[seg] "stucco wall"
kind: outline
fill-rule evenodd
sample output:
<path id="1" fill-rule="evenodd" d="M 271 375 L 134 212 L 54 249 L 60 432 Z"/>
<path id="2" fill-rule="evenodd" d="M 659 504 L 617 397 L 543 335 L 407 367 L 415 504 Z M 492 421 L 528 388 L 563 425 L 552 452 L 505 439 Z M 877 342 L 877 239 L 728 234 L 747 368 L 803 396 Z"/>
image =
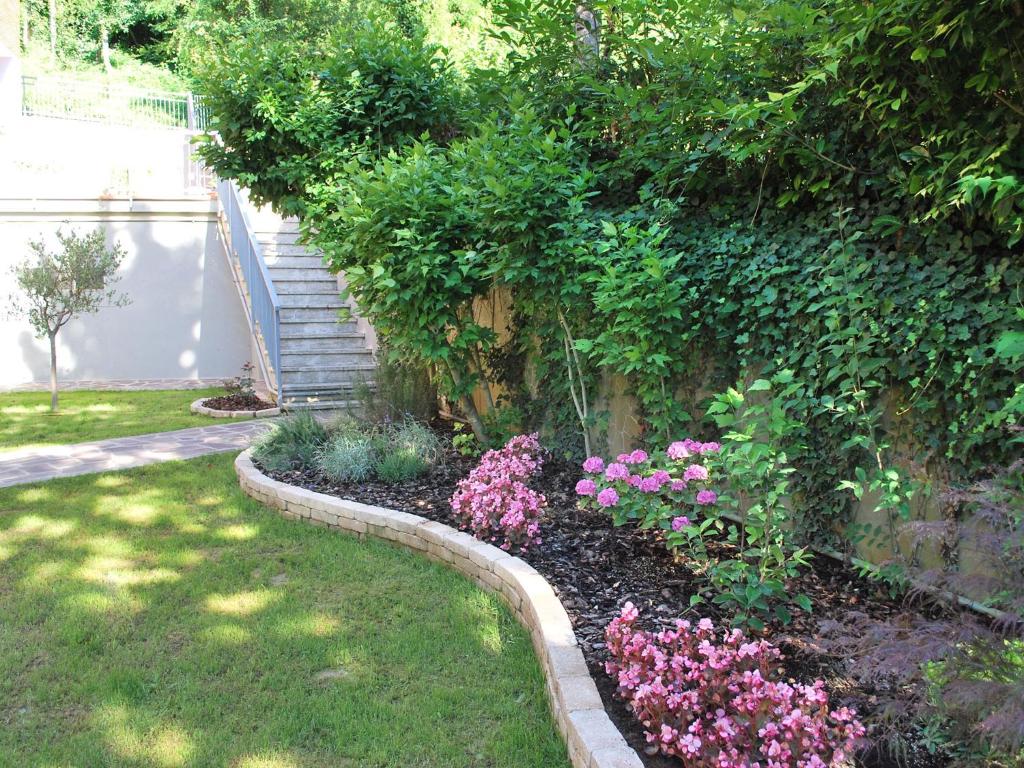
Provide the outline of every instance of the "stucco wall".
<path id="1" fill-rule="evenodd" d="M 26 255 L 28 241 L 41 237 L 52 243 L 58 226 L 85 231 L 102 225 L 109 241 L 121 244 L 126 252 L 118 288 L 131 296 L 132 304 L 122 308 L 106 308 L 93 315 L 70 321 L 58 338 L 59 376 L 64 380 L 176 379 L 221 379 L 237 375 L 243 362 L 252 358 L 251 339 L 243 310 L 219 237 L 215 216 L 215 203 L 209 200 L 113 201 L 91 200 L 0 200 L 0 300 L 4 309 L 0 316 L 0 389 L 48 380 L 48 342 L 35 338 L 27 321 L 6 317 L 14 284 L 10 272 L 12 265 Z"/>

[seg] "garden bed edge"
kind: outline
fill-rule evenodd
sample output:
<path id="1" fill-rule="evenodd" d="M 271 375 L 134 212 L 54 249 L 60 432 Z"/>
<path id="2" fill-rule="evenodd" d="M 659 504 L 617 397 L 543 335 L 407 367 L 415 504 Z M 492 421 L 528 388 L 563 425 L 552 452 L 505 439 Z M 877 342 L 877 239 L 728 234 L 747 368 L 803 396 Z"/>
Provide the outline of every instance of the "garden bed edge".
<path id="1" fill-rule="evenodd" d="M 191 403 L 190 411 L 195 414 L 216 418 L 248 419 L 273 417 L 281 415 L 281 409 L 277 407 L 258 410 L 241 410 L 233 411 L 221 410 L 210 408 L 204 405 L 205 401 L 210 398 L 209 397 L 199 399 Z"/>
<path id="2" fill-rule="evenodd" d="M 278 510 L 285 517 L 354 534 L 382 539 L 421 553 L 462 573 L 488 592 L 499 595 L 529 633 L 546 679 L 546 689 L 553 716 L 566 745 L 573 768 L 643 768 L 643 763 L 608 716 L 578 644 L 568 615 L 546 578 L 524 561 L 455 528 L 412 514 L 333 497 L 273 480 L 254 466 L 248 449 L 235 458 L 235 467 L 242 490 L 251 497 Z"/>

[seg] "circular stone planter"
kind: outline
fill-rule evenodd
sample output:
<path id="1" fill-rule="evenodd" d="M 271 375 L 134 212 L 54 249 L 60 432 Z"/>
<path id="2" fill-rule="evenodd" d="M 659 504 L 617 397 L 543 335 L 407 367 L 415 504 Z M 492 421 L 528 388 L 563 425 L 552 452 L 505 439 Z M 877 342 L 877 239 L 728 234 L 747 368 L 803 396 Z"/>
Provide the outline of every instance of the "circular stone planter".
<path id="1" fill-rule="evenodd" d="M 243 419 L 264 418 L 278 416 L 281 414 L 281 409 L 276 407 L 258 410 L 242 410 L 232 411 L 220 410 L 206 407 L 203 403 L 210 398 L 203 398 L 193 402 L 190 407 L 191 412 L 197 414 L 214 418 L 233 419 Z"/>
<path id="2" fill-rule="evenodd" d="M 243 492 L 269 506 L 278 509 L 283 516 L 364 537 L 372 536 L 418 552 L 469 577 L 483 589 L 500 597 L 528 631 L 545 675 L 547 693 L 558 728 L 567 745 L 573 768 L 644 768 L 641 761 L 608 716 L 575 637 L 569 617 L 547 580 L 526 562 L 454 528 L 412 514 L 346 500 L 274 481 L 254 466 L 248 449 L 238 456 L 234 464 Z"/>

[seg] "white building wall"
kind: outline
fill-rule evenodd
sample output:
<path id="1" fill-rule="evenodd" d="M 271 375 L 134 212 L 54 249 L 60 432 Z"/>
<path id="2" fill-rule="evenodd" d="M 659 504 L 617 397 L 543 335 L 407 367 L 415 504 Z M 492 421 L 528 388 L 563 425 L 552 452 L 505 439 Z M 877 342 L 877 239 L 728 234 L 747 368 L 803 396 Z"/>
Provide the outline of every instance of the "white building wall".
<path id="1" fill-rule="evenodd" d="M 28 254 L 28 242 L 41 236 L 52 244 L 58 227 L 88 230 L 102 225 L 109 243 L 119 242 L 126 252 L 117 287 L 133 300 L 129 307 L 101 309 L 97 314 L 73 320 L 58 335 L 58 374 L 63 381 L 154 380 L 219 380 L 237 375 L 243 363 L 253 358 L 252 342 L 244 313 L 218 233 L 215 201 L 190 199 L 170 200 L 0 200 L 0 389 L 48 381 L 49 354 L 46 340 L 36 339 L 26 320 L 8 317 L 11 293 L 16 289 L 10 268 Z"/>

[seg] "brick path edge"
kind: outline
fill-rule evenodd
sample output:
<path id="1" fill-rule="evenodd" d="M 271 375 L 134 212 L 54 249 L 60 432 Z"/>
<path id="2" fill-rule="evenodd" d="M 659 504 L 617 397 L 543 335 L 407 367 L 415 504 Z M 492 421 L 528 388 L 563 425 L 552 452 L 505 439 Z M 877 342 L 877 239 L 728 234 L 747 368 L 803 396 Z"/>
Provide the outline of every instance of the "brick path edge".
<path id="1" fill-rule="evenodd" d="M 590 675 L 567 614 L 545 577 L 524 561 L 452 527 L 408 513 L 368 505 L 311 491 L 272 480 L 255 467 L 247 449 L 236 458 L 235 467 L 243 492 L 264 504 L 277 509 L 284 517 L 357 535 L 379 538 L 420 553 L 467 576 L 486 591 L 496 594 L 507 604 L 521 624 L 528 630 L 545 676 L 548 697 L 557 726 L 566 743 L 573 768 L 643 768 L 643 764 L 607 715 L 595 684 Z"/>
<path id="2" fill-rule="evenodd" d="M 244 419 L 267 418 L 273 417 L 281 415 L 281 409 L 277 407 L 259 410 L 243 410 L 231 411 L 219 410 L 207 407 L 204 403 L 208 398 L 202 398 L 191 402 L 190 411 L 194 414 L 223 419 Z"/>

